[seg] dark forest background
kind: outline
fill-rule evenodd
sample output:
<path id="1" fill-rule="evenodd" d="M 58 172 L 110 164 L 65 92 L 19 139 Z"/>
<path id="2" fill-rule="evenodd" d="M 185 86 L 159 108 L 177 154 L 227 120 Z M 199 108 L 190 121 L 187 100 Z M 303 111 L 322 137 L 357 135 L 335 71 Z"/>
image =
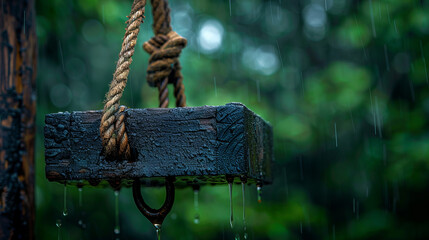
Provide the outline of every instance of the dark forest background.
<path id="1" fill-rule="evenodd" d="M 428 65 L 429 49 L 429 1 L 411 0 L 224 0 L 220 1 L 198 0 L 170 0 L 173 29 L 188 39 L 188 45 L 181 56 L 188 106 L 221 105 L 230 102 L 241 102 L 272 124 L 274 131 L 275 163 L 274 184 L 262 187 L 262 203 L 257 204 L 256 186 L 246 187 L 247 239 L 423 239 L 429 237 L 429 170 L 429 97 Z M 131 0 L 41 0 L 37 3 L 37 31 L 39 46 L 37 128 L 37 177 L 36 194 L 38 239 L 57 239 L 56 221 L 61 220 L 61 239 L 114 239 L 115 210 L 113 189 L 84 188 L 80 208 L 77 187 L 67 187 L 68 216 L 62 216 L 64 185 L 48 182 L 44 175 L 43 127 L 45 114 L 53 112 L 100 109 L 111 80 L 124 32 L 126 18 L 131 8 Z M 244 240 L 241 189 L 237 184 L 233 193 L 235 229 L 229 227 L 229 198 L 227 186 L 203 187 L 199 194 L 199 223 L 195 224 L 194 194 L 192 189 L 177 190 L 175 206 L 163 225 L 163 239 L 231 239 L 238 236 Z M 140 46 L 153 35 L 151 9 L 148 3 L 145 21 L 142 25 L 128 83 L 121 103 L 134 108 L 157 107 L 157 90 L 148 86 L 146 82 L 148 55 Z M 120 239 L 156 239 L 154 228 L 135 208 L 130 189 L 122 189 L 119 196 Z M 164 198 L 164 189 L 144 189 L 143 193 L 153 206 L 160 206 Z"/>

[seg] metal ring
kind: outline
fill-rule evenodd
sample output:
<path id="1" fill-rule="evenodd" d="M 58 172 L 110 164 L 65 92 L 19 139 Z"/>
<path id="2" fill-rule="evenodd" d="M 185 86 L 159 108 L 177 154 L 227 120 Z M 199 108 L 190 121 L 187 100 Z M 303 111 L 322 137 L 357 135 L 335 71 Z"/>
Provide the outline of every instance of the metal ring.
<path id="1" fill-rule="evenodd" d="M 161 225 L 163 221 L 168 214 L 171 210 L 174 202 L 175 195 L 174 178 L 168 178 L 168 176 L 165 180 L 166 194 L 166 198 L 162 207 L 158 209 L 154 209 L 148 206 L 145 202 L 142 196 L 141 191 L 141 184 L 139 179 L 134 180 L 133 185 L 133 197 L 137 207 L 144 216 L 153 224 L 157 224 Z"/>

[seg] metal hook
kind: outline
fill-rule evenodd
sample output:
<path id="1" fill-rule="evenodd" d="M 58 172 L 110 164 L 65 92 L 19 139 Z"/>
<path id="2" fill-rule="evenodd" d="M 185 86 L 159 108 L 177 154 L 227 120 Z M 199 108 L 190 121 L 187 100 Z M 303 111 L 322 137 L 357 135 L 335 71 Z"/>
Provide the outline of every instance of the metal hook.
<path id="1" fill-rule="evenodd" d="M 139 179 L 134 180 L 133 185 L 133 197 L 137 207 L 140 211 L 151 223 L 155 225 L 157 224 L 161 225 L 163 221 L 168 214 L 171 210 L 174 202 L 175 194 L 175 189 L 174 184 L 175 178 L 167 177 L 165 180 L 166 194 L 166 198 L 161 208 L 157 209 L 153 209 L 146 204 L 142 196 L 141 191 L 141 184 Z"/>

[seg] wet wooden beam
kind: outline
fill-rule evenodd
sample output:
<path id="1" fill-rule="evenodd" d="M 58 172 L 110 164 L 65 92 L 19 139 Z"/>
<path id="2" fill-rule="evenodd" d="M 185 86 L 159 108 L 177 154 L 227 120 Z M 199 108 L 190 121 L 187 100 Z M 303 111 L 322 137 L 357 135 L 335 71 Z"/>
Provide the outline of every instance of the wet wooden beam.
<path id="1" fill-rule="evenodd" d="M 249 183 L 256 182 L 267 183 L 271 182 L 271 166 L 273 159 L 273 149 L 272 129 L 270 125 L 243 105 L 238 103 L 233 103 L 222 106 L 212 106 L 177 108 L 133 109 L 126 109 L 126 127 L 131 147 L 135 154 L 133 160 L 108 160 L 103 157 L 99 128 L 102 111 L 94 111 L 48 114 L 45 119 L 45 146 L 46 176 L 51 181 L 74 183 L 90 182 L 95 183 L 102 181 L 113 181 L 121 179 L 124 184 L 136 178 L 148 178 L 146 184 L 151 185 L 160 185 L 165 176 L 175 176 L 177 180 L 176 186 L 183 186 L 197 184 L 220 184 L 225 183 L 225 175 L 237 176 L 236 181 L 242 176 L 247 177 Z"/>

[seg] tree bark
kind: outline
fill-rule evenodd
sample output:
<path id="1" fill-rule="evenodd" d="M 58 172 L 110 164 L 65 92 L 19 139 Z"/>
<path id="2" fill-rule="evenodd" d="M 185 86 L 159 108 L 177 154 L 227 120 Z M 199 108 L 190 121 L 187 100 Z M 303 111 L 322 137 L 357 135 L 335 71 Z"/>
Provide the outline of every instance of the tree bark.
<path id="1" fill-rule="evenodd" d="M 0 4 L 0 112 L 0 239 L 34 239 L 34 223 L 35 215 L 34 186 L 34 145 L 35 129 L 36 95 L 35 88 L 37 53 L 37 43 L 35 31 L 36 24 L 35 19 L 35 9 L 34 0 L 2 0 Z"/>

